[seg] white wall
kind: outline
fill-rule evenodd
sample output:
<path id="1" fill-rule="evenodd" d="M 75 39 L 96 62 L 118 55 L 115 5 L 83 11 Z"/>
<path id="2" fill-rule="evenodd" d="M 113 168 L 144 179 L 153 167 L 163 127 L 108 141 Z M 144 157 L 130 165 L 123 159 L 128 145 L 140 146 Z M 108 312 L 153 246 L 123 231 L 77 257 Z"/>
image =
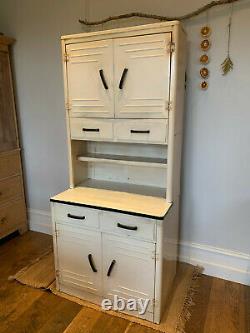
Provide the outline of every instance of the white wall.
<path id="1" fill-rule="evenodd" d="M 250 26 L 250 0 L 244 0 L 235 5 L 232 32 L 232 58 L 236 69 L 227 76 L 223 77 L 220 72 L 220 65 L 226 55 L 226 28 L 228 21 L 229 7 L 222 7 L 211 10 L 209 14 L 212 31 L 212 39 L 209 90 L 205 92 L 199 90 L 199 64 L 198 59 L 201 53 L 199 49 L 200 38 L 199 33 L 200 28 L 206 21 L 205 14 L 185 22 L 188 38 L 189 54 L 183 170 L 182 213 L 181 237 L 182 243 L 181 257 L 187 261 L 204 264 L 208 273 L 246 283 L 250 281 L 249 269 L 250 235 L 250 177 L 249 173 L 250 157 L 250 117 L 249 102 L 250 68 L 249 64 L 250 54 L 249 34 Z M 44 220 L 49 209 L 48 201 L 50 196 L 66 188 L 68 184 L 65 128 L 59 35 L 83 31 L 83 27 L 78 23 L 78 19 L 84 15 L 84 0 L 40 0 L 35 2 L 30 0 L 5 0 L 0 3 L 0 30 L 16 38 L 17 42 L 14 51 L 14 59 L 17 89 L 17 99 L 24 152 L 24 157 L 28 199 L 31 215 L 41 212 Z M 208 2 L 199 0 L 186 1 L 180 0 L 145 0 L 123 1 L 108 0 L 104 1 L 91 0 L 87 17 L 94 19 L 124 12 L 137 11 L 170 15 L 179 15 L 195 9 Z M 141 22 L 146 20 L 130 20 L 119 23 L 120 26 Z M 109 28 L 116 27 L 118 23 L 114 22 L 98 28 Z"/>

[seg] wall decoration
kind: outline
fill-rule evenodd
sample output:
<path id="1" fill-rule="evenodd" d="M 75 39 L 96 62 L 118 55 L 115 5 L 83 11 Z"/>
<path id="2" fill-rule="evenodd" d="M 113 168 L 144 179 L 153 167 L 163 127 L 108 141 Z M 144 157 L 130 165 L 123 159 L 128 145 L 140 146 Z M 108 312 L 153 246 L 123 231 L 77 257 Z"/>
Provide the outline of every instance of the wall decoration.
<path id="1" fill-rule="evenodd" d="M 233 10 L 233 3 L 231 6 L 231 11 L 229 19 L 228 30 L 228 35 L 227 52 L 227 56 L 226 58 L 221 65 L 222 70 L 222 74 L 225 75 L 229 73 L 229 72 L 233 70 L 233 63 L 230 56 L 230 51 L 231 33 L 232 20 Z"/>
<path id="2" fill-rule="evenodd" d="M 208 39 L 204 39 L 204 41 L 203 39 L 200 45 L 200 46 L 203 51 L 207 51 L 210 47 L 211 45 L 210 41 Z"/>
<path id="3" fill-rule="evenodd" d="M 207 54 L 202 54 L 200 57 L 200 63 L 204 65 L 208 64 L 209 62 L 209 58 Z"/>
<path id="4" fill-rule="evenodd" d="M 209 26 L 205 26 L 201 28 L 201 36 L 204 38 L 209 37 L 211 33 L 211 28 Z"/>
<path id="5" fill-rule="evenodd" d="M 202 90 L 206 90 L 208 87 L 208 82 L 206 81 L 202 81 L 204 82 L 201 82 L 200 86 Z"/>
<path id="6" fill-rule="evenodd" d="M 98 25 L 106 23 L 115 20 L 137 17 L 143 18 L 154 19 L 161 21 L 172 21 L 177 20 L 181 21 L 184 20 L 189 19 L 207 11 L 208 10 L 213 7 L 232 3 L 237 2 L 242 0 L 216 0 L 218 1 L 213 1 L 194 11 L 190 13 L 181 16 L 171 17 L 157 15 L 153 14 L 149 14 L 138 12 L 134 12 L 115 16 L 111 16 L 101 20 L 97 21 L 90 21 L 86 19 L 79 19 L 79 23 L 86 25 Z"/>
<path id="7" fill-rule="evenodd" d="M 201 77 L 205 79 L 208 78 L 209 74 L 209 70 L 205 67 L 203 67 L 202 69 L 201 67 L 200 73 Z"/>
<path id="8" fill-rule="evenodd" d="M 207 53 L 204 53 L 209 50 L 211 46 L 211 42 L 209 38 L 212 32 L 212 30 L 210 26 L 209 25 L 209 11 L 207 11 L 206 14 L 206 25 L 203 26 L 200 31 L 201 36 L 203 39 L 200 45 L 201 50 L 204 52 L 200 57 L 200 62 L 203 66 L 200 71 L 200 75 L 203 80 L 200 85 L 201 90 L 207 90 L 208 86 L 208 84 L 207 79 L 209 75 L 209 71 L 207 67 L 204 66 L 208 64 L 209 62 L 209 57 Z"/>

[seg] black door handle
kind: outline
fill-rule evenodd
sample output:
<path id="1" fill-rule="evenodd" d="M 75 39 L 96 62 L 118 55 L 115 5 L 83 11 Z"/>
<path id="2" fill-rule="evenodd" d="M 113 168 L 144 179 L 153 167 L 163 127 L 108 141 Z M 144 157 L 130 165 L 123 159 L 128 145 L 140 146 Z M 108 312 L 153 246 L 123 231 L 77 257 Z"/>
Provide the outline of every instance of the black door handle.
<path id="1" fill-rule="evenodd" d="M 108 90 L 108 86 L 106 81 L 105 78 L 103 69 L 99 70 L 99 72 L 103 85 L 106 90 Z"/>
<path id="2" fill-rule="evenodd" d="M 137 226 L 129 226 L 118 223 L 117 222 L 117 227 L 128 230 L 136 231 L 138 228 Z"/>
<path id="3" fill-rule="evenodd" d="M 123 89 L 124 81 L 126 77 L 128 70 L 128 68 L 124 68 L 120 81 L 119 85 L 119 89 Z"/>
<path id="4" fill-rule="evenodd" d="M 110 276 L 114 266 L 116 262 L 116 260 L 112 260 L 112 261 L 109 267 L 107 274 L 107 276 Z"/>
<path id="5" fill-rule="evenodd" d="M 135 133 L 140 134 L 138 133 L 143 134 L 149 134 L 150 132 L 150 130 L 130 130 L 131 133 Z"/>
<path id="6" fill-rule="evenodd" d="M 92 271 L 96 273 L 97 271 L 97 270 L 94 264 L 92 254 L 89 254 L 88 257 L 89 263 L 91 267 Z"/>
<path id="7" fill-rule="evenodd" d="M 87 132 L 98 132 L 101 130 L 98 128 L 82 128 L 82 131 Z"/>
<path id="8" fill-rule="evenodd" d="M 84 220 L 85 218 L 85 216 L 79 216 L 73 215 L 69 213 L 66 215 L 70 218 L 80 220 Z"/>

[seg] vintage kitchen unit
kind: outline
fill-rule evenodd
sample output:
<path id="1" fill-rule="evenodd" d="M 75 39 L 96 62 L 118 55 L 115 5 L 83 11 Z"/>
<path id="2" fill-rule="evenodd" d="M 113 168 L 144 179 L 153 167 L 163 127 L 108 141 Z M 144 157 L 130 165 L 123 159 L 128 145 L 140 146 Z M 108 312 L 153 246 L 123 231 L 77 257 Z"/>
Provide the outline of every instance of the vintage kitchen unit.
<path id="1" fill-rule="evenodd" d="M 53 225 L 57 288 L 66 293 L 100 304 L 103 298 L 112 298 L 114 294 L 125 299 L 136 298 L 151 299 L 146 312 L 142 317 L 159 324 L 175 274 L 177 256 L 182 131 L 185 77 L 185 35 L 179 22 L 173 21 L 119 29 L 78 34 L 62 37 L 62 50 L 64 74 L 66 114 L 67 123 L 70 179 L 70 189 L 51 198 Z M 139 316 L 137 311 L 129 314 Z"/>

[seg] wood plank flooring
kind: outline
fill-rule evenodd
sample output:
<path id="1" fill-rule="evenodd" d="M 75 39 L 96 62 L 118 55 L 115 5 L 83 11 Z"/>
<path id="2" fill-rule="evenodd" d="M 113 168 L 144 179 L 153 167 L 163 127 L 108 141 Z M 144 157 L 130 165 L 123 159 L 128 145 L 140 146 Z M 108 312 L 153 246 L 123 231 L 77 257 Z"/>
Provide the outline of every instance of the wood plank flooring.
<path id="1" fill-rule="evenodd" d="M 51 237 L 42 233 L 28 232 L 22 236 L 18 236 L 4 242 L 0 241 L 0 333 L 62 333 L 81 309 L 79 305 L 44 291 L 30 288 L 8 280 L 9 276 L 15 273 L 33 259 L 40 255 L 52 242 Z M 192 316 L 186 327 L 186 333 L 245 333 L 250 332 L 250 287 L 202 275 L 200 282 L 201 286 L 194 298 L 195 306 L 191 309 Z M 156 333 L 157 331 L 134 324 L 130 324 L 127 320 L 111 316 L 86 308 L 84 315 L 85 323 L 81 330 L 74 333 Z"/>

